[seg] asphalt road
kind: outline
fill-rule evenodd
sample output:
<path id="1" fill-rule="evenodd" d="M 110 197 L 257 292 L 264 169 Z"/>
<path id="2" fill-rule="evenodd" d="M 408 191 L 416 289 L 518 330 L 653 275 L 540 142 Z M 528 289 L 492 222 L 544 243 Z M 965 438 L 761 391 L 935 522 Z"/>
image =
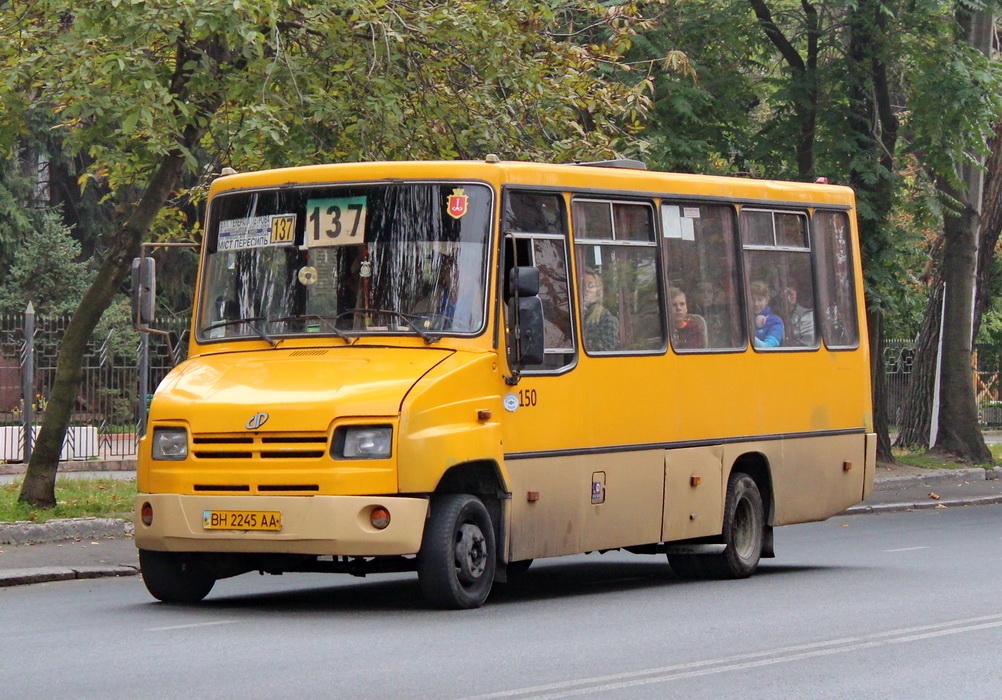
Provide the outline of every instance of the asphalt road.
<path id="1" fill-rule="evenodd" d="M 377 698 L 552 697 L 649 698 L 874 698 L 1002 698 L 1002 604 L 997 590 L 1002 571 L 1002 505 L 839 517 L 828 522 L 777 529 L 777 559 L 765 561 L 757 576 L 742 582 L 681 582 L 672 575 L 663 558 L 614 553 L 572 557 L 536 563 L 520 586 L 496 592 L 484 608 L 461 613 L 425 610 L 413 575 L 355 578 L 322 575 L 246 576 L 219 582 L 207 600 L 197 606 L 168 606 L 152 601 L 138 578 L 75 581 L 0 589 L 0 628 L 3 632 L 0 696 L 24 698 Z"/>

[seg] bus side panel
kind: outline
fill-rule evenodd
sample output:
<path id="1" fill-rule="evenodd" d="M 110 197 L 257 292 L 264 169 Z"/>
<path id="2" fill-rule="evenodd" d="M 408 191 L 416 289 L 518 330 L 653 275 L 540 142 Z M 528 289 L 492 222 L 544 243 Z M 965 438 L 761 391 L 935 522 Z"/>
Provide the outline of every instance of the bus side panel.
<path id="1" fill-rule="evenodd" d="M 664 452 L 660 450 L 512 460 L 507 463 L 512 486 L 512 508 L 509 560 L 533 559 L 657 542 L 661 540 L 663 501 Z"/>
<path id="2" fill-rule="evenodd" d="M 669 541 L 721 534 L 722 529 L 723 507 L 722 467 L 723 445 L 670 450 L 665 453 L 665 488 L 662 541 Z"/>
<path id="3" fill-rule="evenodd" d="M 776 511 L 773 525 L 781 525 L 824 520 L 859 502 L 864 491 L 866 444 L 865 434 L 858 434 L 788 440 L 772 443 L 772 449 L 781 448 L 781 459 L 770 459 Z"/>

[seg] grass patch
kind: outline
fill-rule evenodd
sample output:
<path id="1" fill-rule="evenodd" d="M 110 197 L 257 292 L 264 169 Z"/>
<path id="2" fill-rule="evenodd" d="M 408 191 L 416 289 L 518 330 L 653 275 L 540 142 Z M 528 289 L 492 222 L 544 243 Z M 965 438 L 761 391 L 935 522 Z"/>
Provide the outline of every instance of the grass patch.
<path id="1" fill-rule="evenodd" d="M 899 463 L 914 467 L 930 469 L 957 469 L 975 467 L 993 468 L 992 464 L 974 465 L 951 461 L 941 454 L 930 453 L 922 450 L 911 450 L 904 448 L 894 447 L 891 452 Z M 998 462 L 1002 461 L 1002 444 L 987 445 L 993 457 Z"/>
<path id="2" fill-rule="evenodd" d="M 135 481 L 110 478 L 87 479 L 83 478 L 61 477 L 56 480 L 55 494 L 58 505 L 52 509 L 37 509 L 17 501 L 22 480 L 18 479 L 11 483 L 0 484 L 0 522 L 30 521 L 41 522 L 57 518 L 92 517 L 132 519 L 136 487 Z"/>

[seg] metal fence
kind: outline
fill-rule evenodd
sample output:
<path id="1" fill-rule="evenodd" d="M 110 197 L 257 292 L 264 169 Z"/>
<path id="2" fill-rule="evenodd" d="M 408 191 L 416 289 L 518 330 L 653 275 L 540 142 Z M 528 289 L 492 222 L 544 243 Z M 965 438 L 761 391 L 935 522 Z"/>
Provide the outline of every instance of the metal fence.
<path id="1" fill-rule="evenodd" d="M 144 415 L 147 398 L 139 395 L 140 335 L 127 323 L 96 330 L 83 359 L 83 378 L 74 404 L 61 458 L 65 460 L 97 460 L 135 456 L 140 423 Z M 0 316 L 0 462 L 22 462 L 29 454 L 45 412 L 54 381 L 59 345 L 69 323 L 69 317 L 35 317 L 27 312 L 19 316 Z M 167 336 L 148 334 L 149 358 L 148 386 L 155 387 L 167 372 L 186 356 L 189 321 L 184 317 L 158 322 L 154 327 L 167 332 Z"/>
<path id="2" fill-rule="evenodd" d="M 976 344 L 974 355 L 975 370 L 972 375 L 977 399 L 979 422 L 983 427 L 994 428 L 1002 427 L 1002 401 L 1000 397 L 1000 365 L 996 349 L 984 344 Z M 893 426 L 900 425 L 909 382 L 915 357 L 914 341 L 904 340 L 885 340 L 884 360 L 887 394 L 887 412 L 889 423 Z"/>

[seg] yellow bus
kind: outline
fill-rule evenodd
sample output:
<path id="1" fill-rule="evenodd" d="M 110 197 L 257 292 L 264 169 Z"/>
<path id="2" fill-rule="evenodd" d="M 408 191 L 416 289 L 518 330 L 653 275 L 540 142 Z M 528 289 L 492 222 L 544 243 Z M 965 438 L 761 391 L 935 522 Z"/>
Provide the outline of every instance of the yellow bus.
<path id="1" fill-rule="evenodd" d="M 773 554 L 774 527 L 825 519 L 864 499 L 872 489 L 875 464 L 868 354 L 853 192 L 846 187 L 650 172 L 635 160 L 563 165 L 501 161 L 490 155 L 482 161 L 364 163 L 310 166 L 222 176 L 211 185 L 189 356 L 166 377 L 153 397 L 139 457 L 135 536 L 146 586 L 154 597 L 169 602 L 200 600 L 218 579 L 251 571 L 368 573 L 414 571 L 426 600 L 436 608 L 474 608 L 484 603 L 493 585 L 523 572 L 534 559 L 613 549 L 664 555 L 680 577 L 741 578 Z"/>

